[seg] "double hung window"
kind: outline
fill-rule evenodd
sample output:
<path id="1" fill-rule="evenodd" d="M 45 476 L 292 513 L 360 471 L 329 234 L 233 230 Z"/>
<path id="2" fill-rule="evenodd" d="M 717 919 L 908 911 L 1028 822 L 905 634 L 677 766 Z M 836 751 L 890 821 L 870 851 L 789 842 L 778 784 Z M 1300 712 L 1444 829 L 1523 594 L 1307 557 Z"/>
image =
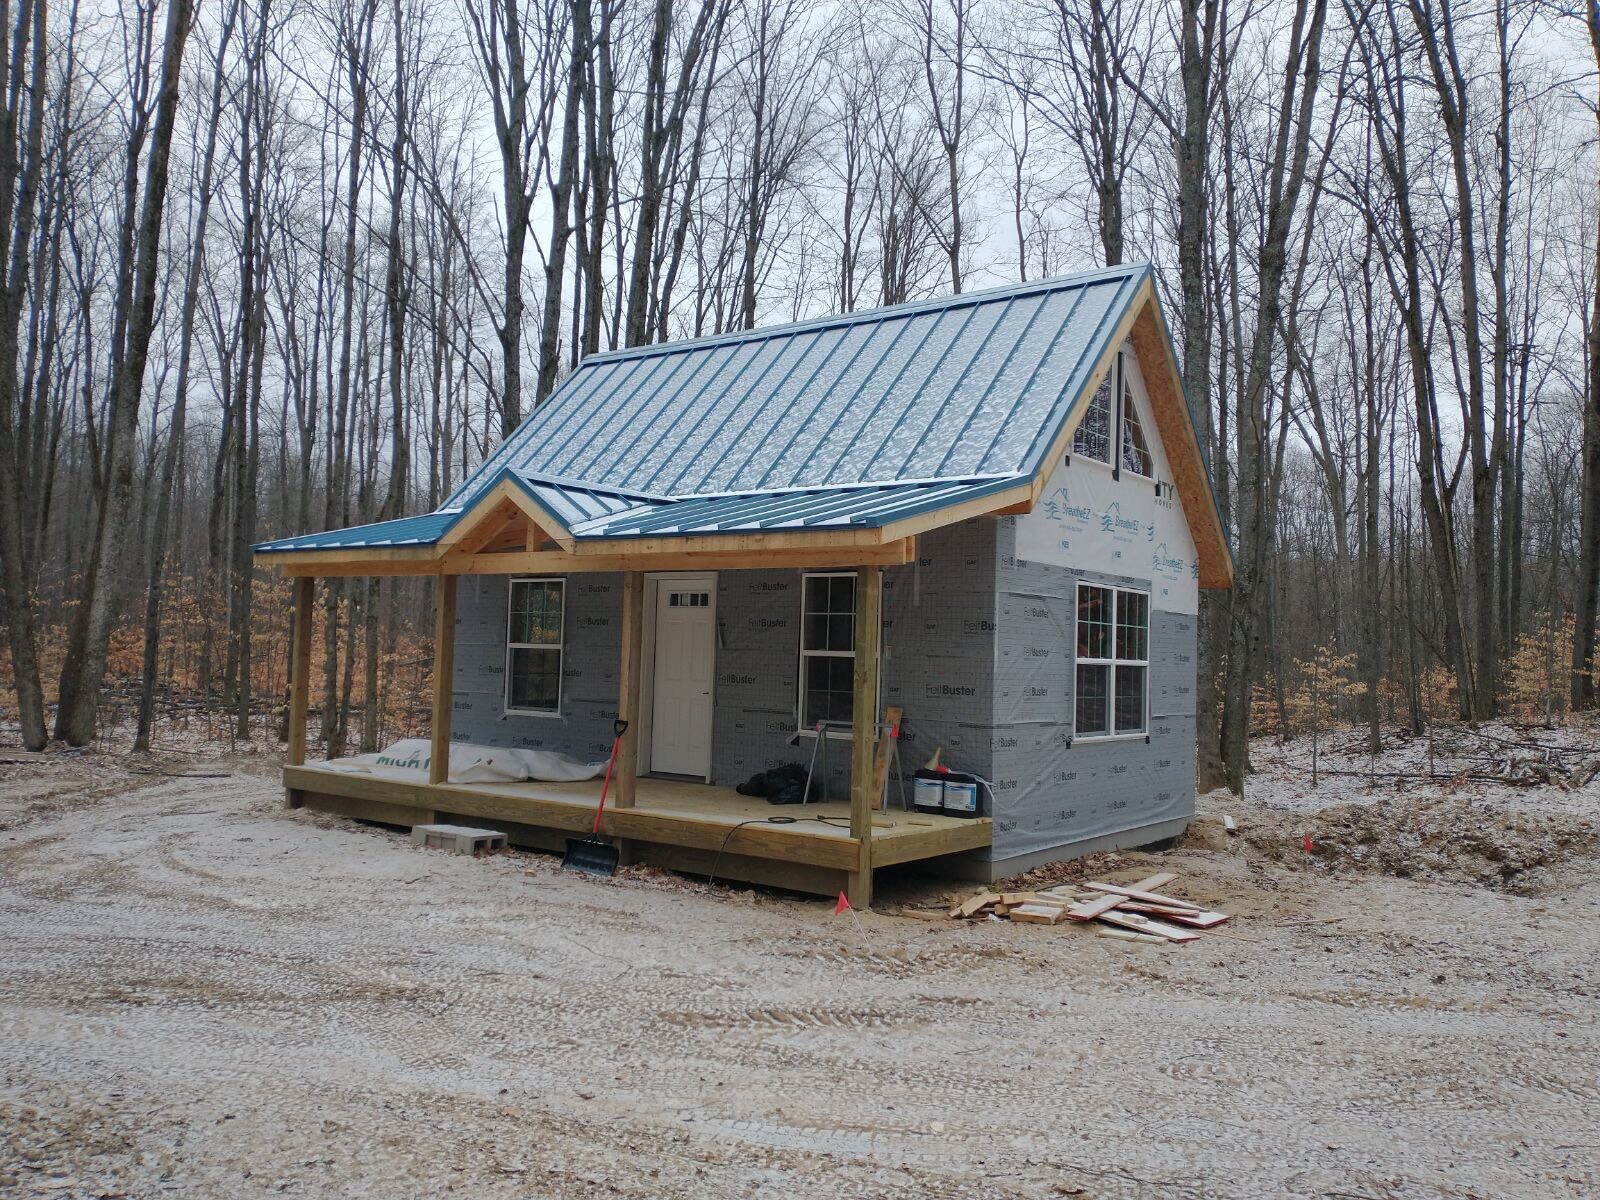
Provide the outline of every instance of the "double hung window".
<path id="1" fill-rule="evenodd" d="M 1145 592 L 1080 582 L 1077 595 L 1075 707 L 1075 736 L 1080 739 L 1145 733 L 1147 729 L 1147 699 L 1149 631 L 1149 596 Z"/>
<path id="2" fill-rule="evenodd" d="M 799 701 L 799 728 L 814 729 L 819 721 L 848 724 L 853 720 L 856 578 L 855 573 L 816 573 L 802 576 L 802 594 Z"/>
<path id="3" fill-rule="evenodd" d="M 560 711 L 564 626 L 564 579 L 517 579 L 511 581 L 508 618 L 505 709 L 510 712 L 555 715 Z"/>

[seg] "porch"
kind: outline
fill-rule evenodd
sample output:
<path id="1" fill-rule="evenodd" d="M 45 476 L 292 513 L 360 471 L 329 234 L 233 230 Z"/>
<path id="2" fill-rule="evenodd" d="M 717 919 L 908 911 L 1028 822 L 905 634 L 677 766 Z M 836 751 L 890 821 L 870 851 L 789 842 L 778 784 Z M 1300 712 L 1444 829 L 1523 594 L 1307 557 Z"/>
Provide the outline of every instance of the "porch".
<path id="1" fill-rule="evenodd" d="M 933 859 L 990 845 L 991 821 L 892 810 L 870 812 L 867 852 L 852 831 L 852 806 L 841 799 L 781 807 L 718 786 L 645 776 L 635 779 L 630 807 L 613 808 L 616 780 L 601 821 L 601 832 L 620 843 L 626 860 L 690 874 L 750 882 L 825 895 L 849 889 L 863 856 L 876 868 Z M 563 850 L 566 837 L 590 831 L 601 782 L 442 783 L 420 784 L 334 770 L 323 764 L 286 765 L 283 775 L 290 804 L 357 818 L 401 825 L 460 820 L 505 828 L 513 844 L 545 850 Z"/>
<path id="2" fill-rule="evenodd" d="M 870 907 L 875 868 L 940 857 L 990 845 L 990 822 L 884 811 L 898 710 L 880 710 L 879 672 L 884 567 L 908 564 L 915 554 L 915 534 L 859 545 L 860 531 L 831 530 L 809 535 L 815 545 L 787 541 L 804 535 L 740 534 L 718 540 L 745 543 L 738 550 L 710 549 L 689 538 L 617 553 L 609 546 L 544 549 L 546 527 L 512 504 L 490 504 L 472 527 L 466 546 L 432 546 L 425 561 L 407 549 L 274 551 L 260 557 L 296 577 L 285 784 L 288 801 L 395 824 L 427 823 L 446 817 L 510 824 L 513 842 L 557 850 L 569 834 L 588 831 L 598 785 L 537 783 L 459 786 L 444 779 L 452 731 L 457 592 L 461 577 L 541 572 L 567 579 L 609 573 L 618 579 L 615 716 L 625 722 L 601 831 L 622 841 L 625 859 L 707 874 L 826 894 L 845 891 L 856 908 Z M 649 720 L 646 599 L 663 573 L 816 568 L 854 576 L 855 647 L 847 694 L 860 725 L 855 735 L 828 735 L 845 753 L 849 769 L 848 802 L 809 806 L 795 824 L 768 819 L 795 814 L 722 788 L 657 779 L 641 755 L 641 729 Z M 435 646 L 429 779 L 425 785 L 334 772 L 306 761 L 310 654 L 318 575 L 428 575 L 434 583 Z"/>

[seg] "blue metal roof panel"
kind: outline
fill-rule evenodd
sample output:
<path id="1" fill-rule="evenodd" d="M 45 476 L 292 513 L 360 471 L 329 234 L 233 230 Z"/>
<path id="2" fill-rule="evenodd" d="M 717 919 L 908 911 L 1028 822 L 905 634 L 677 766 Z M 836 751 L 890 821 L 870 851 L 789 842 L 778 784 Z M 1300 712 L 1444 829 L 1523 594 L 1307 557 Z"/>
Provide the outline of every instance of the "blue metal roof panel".
<path id="1" fill-rule="evenodd" d="M 919 481 L 908 483 L 699 496 L 641 505 L 576 527 L 572 533 L 582 541 L 640 537 L 704 535 L 742 531 L 789 531 L 836 527 L 880 527 L 924 512 L 1012 488 L 1028 479 L 1024 475 L 958 480 Z"/>
<path id="2" fill-rule="evenodd" d="M 268 541 L 256 544 L 251 548 L 257 552 L 272 552 L 365 548 L 425 547 L 435 544 L 454 522 L 457 513 L 436 512 L 422 515 Z"/>
<path id="3" fill-rule="evenodd" d="M 721 492 L 1031 472 L 1150 269 L 1137 266 L 704 339 L 591 355 L 491 458 L 449 498 L 446 509 L 464 506 L 506 468 L 659 494 Z"/>
<path id="4" fill-rule="evenodd" d="M 432 515 L 261 544 L 264 551 L 434 544 L 464 510 L 503 478 L 513 479 L 576 537 L 881 524 L 1034 476 L 1056 431 L 1062 427 L 1151 269 L 1140 265 L 708 338 L 591 355 Z"/>
<path id="5" fill-rule="evenodd" d="M 595 487 L 578 480 L 537 475 L 529 472 L 514 470 L 506 473 L 569 531 L 576 526 L 637 507 L 642 503 L 664 503 L 665 498 L 627 490 Z"/>

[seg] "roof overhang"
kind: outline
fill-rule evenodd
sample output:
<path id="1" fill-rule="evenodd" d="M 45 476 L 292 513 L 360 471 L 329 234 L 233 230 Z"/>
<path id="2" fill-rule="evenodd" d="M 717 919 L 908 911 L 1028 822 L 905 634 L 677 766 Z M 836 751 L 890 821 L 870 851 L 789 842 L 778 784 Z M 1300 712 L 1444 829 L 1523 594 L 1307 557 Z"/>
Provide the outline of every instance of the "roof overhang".
<path id="1" fill-rule="evenodd" d="M 255 561 L 297 576 L 417 575 L 696 569 L 889 564 L 910 561 L 916 535 L 971 518 L 1026 513 L 1040 500 L 1054 465 L 1062 461 L 1091 398 L 1126 343 L 1132 344 L 1197 553 L 1201 588 L 1228 588 L 1233 580 L 1233 560 L 1191 411 L 1183 394 L 1181 373 L 1148 267 L 1123 305 L 1105 314 L 1109 326 L 1093 369 L 1051 426 L 1041 429 L 1025 474 L 872 482 L 670 497 L 506 468 L 463 509 L 259 544 Z"/>
<path id="2" fill-rule="evenodd" d="M 1155 288 L 1153 275 L 1147 274 L 1121 315 L 1101 356 L 1035 470 L 1025 512 L 1040 500 L 1054 464 L 1063 460 L 1092 397 L 1113 366 L 1123 345 L 1131 341 L 1195 548 L 1199 563 L 1199 586 L 1203 589 L 1227 589 L 1233 585 L 1234 560 L 1192 414 L 1183 392 L 1181 371 Z"/>
<path id="3" fill-rule="evenodd" d="M 414 575 L 641 570 L 726 569 L 780 566 L 894 565 L 911 561 L 917 534 L 977 516 L 1015 511 L 1031 502 L 1032 480 L 1022 475 L 971 480 L 899 482 L 766 493 L 642 500 L 569 524 L 556 514 L 565 503 L 541 500 L 524 479 L 502 478 L 427 544 L 387 542 L 383 525 L 364 527 L 381 545 L 318 545 L 315 537 L 261 544 L 255 561 L 293 575 Z"/>

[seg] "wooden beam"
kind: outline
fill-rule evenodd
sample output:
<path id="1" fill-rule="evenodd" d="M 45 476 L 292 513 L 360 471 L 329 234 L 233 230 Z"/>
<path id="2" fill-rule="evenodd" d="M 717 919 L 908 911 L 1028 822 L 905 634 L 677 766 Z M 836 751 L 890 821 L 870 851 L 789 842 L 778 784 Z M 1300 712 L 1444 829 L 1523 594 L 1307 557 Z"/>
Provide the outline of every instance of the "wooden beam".
<path id="1" fill-rule="evenodd" d="M 890 705 L 884 709 L 882 723 L 889 730 L 876 742 L 872 781 L 872 802 L 875 807 L 882 808 L 888 784 L 888 776 L 894 749 L 903 715 L 903 707 Z"/>
<path id="2" fill-rule="evenodd" d="M 1027 511 L 1033 503 L 1033 482 L 1025 480 L 1016 486 L 898 521 L 885 527 L 884 532 L 894 537 L 905 537 L 958 523 L 974 517 L 1000 514 L 1001 510 Z"/>
<path id="3" fill-rule="evenodd" d="M 263 552 L 254 554 L 254 566 L 282 568 L 289 576 L 433 574 L 438 553 L 432 546 L 420 547 L 360 548 Z"/>
<path id="4" fill-rule="evenodd" d="M 295 580 L 293 600 L 292 646 L 290 672 L 290 700 L 288 722 L 288 741 L 285 763 L 298 767 L 306 761 L 307 725 L 309 698 L 311 652 L 315 582 L 313 576 L 302 576 Z"/>
<path id="5" fill-rule="evenodd" d="M 856 909 L 870 908 L 872 901 L 872 814 L 876 804 L 872 793 L 878 689 L 878 658 L 881 629 L 882 576 L 878 567 L 870 566 L 857 571 L 856 601 L 850 831 L 857 844 L 857 857 L 847 885 L 847 898 Z"/>
<path id="6" fill-rule="evenodd" d="M 478 500 L 438 539 L 437 548 L 440 555 L 468 542 L 483 522 L 497 520 L 503 505 L 507 505 L 524 516 L 564 549 L 572 549 L 572 541 L 560 521 L 527 493 L 523 488 L 509 480 L 502 480 Z"/>
<path id="7" fill-rule="evenodd" d="M 453 670 L 457 580 L 453 575 L 440 575 L 435 582 L 435 637 L 432 706 L 432 738 L 429 777 L 430 784 L 445 783 L 448 777 L 453 687 Z"/>
<path id="8" fill-rule="evenodd" d="M 458 554 L 477 553 L 496 540 L 512 523 L 524 519 L 520 510 L 508 499 L 502 499 L 474 528 L 465 531 L 449 544 L 449 549 Z"/>
<path id="9" fill-rule="evenodd" d="M 857 548 L 878 546 L 894 538 L 882 527 L 859 526 L 776 531 L 746 531 L 629 538 L 609 538 L 574 542 L 575 557 L 594 555 L 607 556 L 615 554 L 649 555 L 708 552 Z"/>
<path id="10" fill-rule="evenodd" d="M 281 566 L 289 576 L 354 577 L 437 574 L 462 575 L 615 573 L 629 571 L 706 571 L 756 569 L 842 569 L 867 564 L 890 566 L 912 562 L 915 554 L 913 539 L 907 537 L 880 546 L 849 548 L 792 548 L 779 551 L 703 551 L 679 553 L 575 555 L 559 551 L 503 552 L 420 559 L 412 557 L 350 559 L 334 552 L 301 552 L 297 555 L 260 556 L 263 565 Z"/>
<path id="11" fill-rule="evenodd" d="M 629 723 L 619 745 L 613 783 L 617 808 L 634 807 L 638 767 L 639 726 L 642 650 L 643 602 L 646 575 L 640 571 L 627 571 L 623 576 L 618 712 L 619 719 Z"/>

